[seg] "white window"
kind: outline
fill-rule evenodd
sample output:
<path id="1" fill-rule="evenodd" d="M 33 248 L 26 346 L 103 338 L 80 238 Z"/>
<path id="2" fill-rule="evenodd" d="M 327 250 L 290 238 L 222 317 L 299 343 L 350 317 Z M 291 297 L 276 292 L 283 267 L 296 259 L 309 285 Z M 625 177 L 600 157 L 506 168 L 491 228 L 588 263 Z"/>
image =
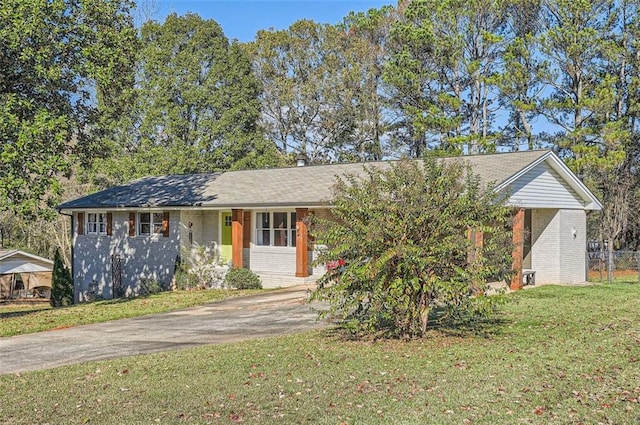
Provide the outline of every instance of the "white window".
<path id="1" fill-rule="evenodd" d="M 138 228 L 138 234 L 143 236 L 148 235 L 163 233 L 163 226 L 164 214 L 161 212 L 155 212 L 151 213 L 139 213 Z"/>
<path id="2" fill-rule="evenodd" d="M 260 246 L 268 246 L 295 247 L 296 243 L 296 212 L 260 212 L 256 214 L 256 244 Z"/>
<path id="3" fill-rule="evenodd" d="M 97 235 L 107 235 L 107 213 L 87 213 L 86 234 Z"/>

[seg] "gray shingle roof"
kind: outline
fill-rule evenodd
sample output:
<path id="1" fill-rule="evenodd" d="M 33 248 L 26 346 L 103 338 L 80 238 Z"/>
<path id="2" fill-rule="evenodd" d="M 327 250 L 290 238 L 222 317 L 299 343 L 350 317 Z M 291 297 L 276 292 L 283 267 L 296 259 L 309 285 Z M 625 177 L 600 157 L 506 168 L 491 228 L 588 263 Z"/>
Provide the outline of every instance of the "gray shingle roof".
<path id="1" fill-rule="evenodd" d="M 381 167 L 387 167 L 390 162 L 369 162 L 367 163 L 337 164 L 286 168 L 233 171 L 218 173 L 146 177 L 124 185 L 117 186 L 59 205 L 58 210 L 196 206 L 209 207 L 223 207 L 308 206 L 321 205 L 332 197 L 331 189 L 338 176 L 363 173 L 363 165 Z M 484 183 L 502 183 L 546 155 L 550 151 L 525 151 L 521 152 L 479 155 L 443 159 L 446 161 L 463 160 L 468 162 Z"/>

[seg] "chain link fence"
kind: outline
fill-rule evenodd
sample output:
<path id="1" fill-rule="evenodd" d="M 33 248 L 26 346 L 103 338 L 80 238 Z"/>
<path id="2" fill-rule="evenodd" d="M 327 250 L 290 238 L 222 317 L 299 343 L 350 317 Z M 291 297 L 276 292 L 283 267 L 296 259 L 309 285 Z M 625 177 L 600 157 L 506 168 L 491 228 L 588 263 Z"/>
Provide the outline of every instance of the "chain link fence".
<path id="1" fill-rule="evenodd" d="M 610 257 L 608 249 L 600 250 L 587 250 L 587 264 L 588 280 L 592 282 L 615 282 L 640 283 L 640 252 L 636 251 L 614 251 Z M 589 244 L 590 248 L 595 244 Z"/>

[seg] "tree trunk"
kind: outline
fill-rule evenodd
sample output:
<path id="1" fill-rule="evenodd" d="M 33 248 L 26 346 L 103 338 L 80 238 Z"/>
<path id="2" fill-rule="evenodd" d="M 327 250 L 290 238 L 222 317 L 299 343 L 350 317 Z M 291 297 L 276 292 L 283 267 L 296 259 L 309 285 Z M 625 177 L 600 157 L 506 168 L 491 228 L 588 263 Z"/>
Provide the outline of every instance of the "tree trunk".
<path id="1" fill-rule="evenodd" d="M 427 297 L 425 292 L 423 291 L 421 295 L 420 304 L 420 310 L 422 327 L 421 330 L 423 335 L 425 334 L 428 326 L 429 310 L 427 302 L 428 302 Z"/>

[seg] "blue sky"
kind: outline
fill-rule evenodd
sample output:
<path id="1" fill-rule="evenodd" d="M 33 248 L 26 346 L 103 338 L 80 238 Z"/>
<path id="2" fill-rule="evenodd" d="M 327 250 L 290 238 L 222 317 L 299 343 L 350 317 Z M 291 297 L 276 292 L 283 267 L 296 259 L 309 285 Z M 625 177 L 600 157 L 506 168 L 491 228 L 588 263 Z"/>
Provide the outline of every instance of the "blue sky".
<path id="1" fill-rule="evenodd" d="M 221 25 L 226 36 L 230 39 L 237 39 L 243 42 L 252 41 L 259 29 L 272 29 L 278 30 L 287 28 L 296 21 L 302 19 L 310 19 L 317 22 L 334 24 L 339 22 L 351 11 L 364 11 L 390 4 L 396 5 L 396 1 L 348 0 L 248 0 L 157 0 L 149 2 L 154 6 L 153 20 L 163 21 L 165 16 L 174 12 L 180 15 L 190 12 L 196 13 L 204 18 L 212 19 Z"/>

